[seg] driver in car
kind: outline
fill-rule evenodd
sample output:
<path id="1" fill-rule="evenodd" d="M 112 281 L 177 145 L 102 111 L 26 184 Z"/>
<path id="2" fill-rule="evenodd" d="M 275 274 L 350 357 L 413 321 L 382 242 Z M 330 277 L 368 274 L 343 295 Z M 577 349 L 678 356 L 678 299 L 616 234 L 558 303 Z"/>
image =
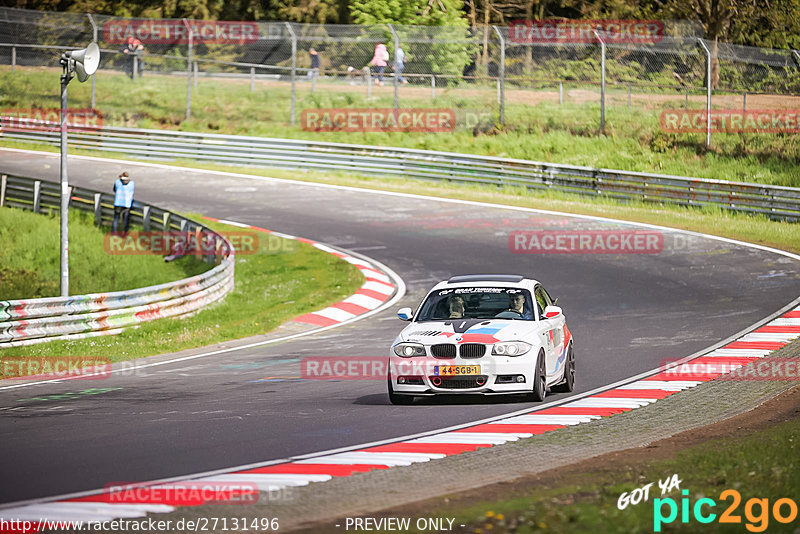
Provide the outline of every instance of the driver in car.
<path id="1" fill-rule="evenodd" d="M 523 294 L 514 294 L 510 299 L 509 312 L 518 313 L 521 318 L 530 320 L 532 317 L 530 310 L 526 311 L 525 308 L 525 298 Z"/>
<path id="2" fill-rule="evenodd" d="M 454 318 L 459 319 L 464 318 L 465 308 L 465 302 L 462 296 L 456 295 L 450 295 L 447 300 L 448 304 L 449 314 L 449 318 Z"/>

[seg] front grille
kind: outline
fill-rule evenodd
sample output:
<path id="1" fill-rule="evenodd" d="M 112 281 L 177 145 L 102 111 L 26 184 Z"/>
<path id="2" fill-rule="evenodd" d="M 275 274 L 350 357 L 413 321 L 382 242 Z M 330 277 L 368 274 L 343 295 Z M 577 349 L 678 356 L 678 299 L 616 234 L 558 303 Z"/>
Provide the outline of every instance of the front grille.
<path id="1" fill-rule="evenodd" d="M 489 376 L 483 375 L 467 375 L 469 376 L 449 377 L 438 377 L 442 380 L 441 385 L 435 387 L 446 389 L 470 389 L 485 386 Z M 478 385 L 477 381 L 480 377 L 482 380 L 482 384 Z M 430 377 L 428 378 L 432 379 L 435 377 Z"/>
<path id="2" fill-rule="evenodd" d="M 467 343 L 460 346 L 460 354 L 461 358 L 480 358 L 484 356 L 486 351 L 486 345 L 477 343 Z"/>
<path id="3" fill-rule="evenodd" d="M 452 359 L 456 357 L 456 346 L 453 344 L 439 344 L 431 346 L 431 353 L 435 358 L 446 359 Z"/>

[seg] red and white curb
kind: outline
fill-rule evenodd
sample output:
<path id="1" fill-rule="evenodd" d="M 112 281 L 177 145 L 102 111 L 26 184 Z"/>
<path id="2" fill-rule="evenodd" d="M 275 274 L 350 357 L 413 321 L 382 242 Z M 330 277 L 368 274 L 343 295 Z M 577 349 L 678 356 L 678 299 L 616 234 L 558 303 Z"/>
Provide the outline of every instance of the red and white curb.
<path id="1" fill-rule="evenodd" d="M 0 520 L 28 520 L 31 525 L 28 531 L 36 531 L 43 521 L 104 521 L 119 518 L 141 518 L 150 513 L 165 513 L 174 511 L 180 506 L 220 503 L 228 493 L 219 489 L 244 484 L 267 493 L 369 471 L 409 465 L 528 438 L 554 430 L 633 410 L 727 374 L 732 370 L 764 357 L 800 336 L 800 305 L 761 326 L 720 347 L 695 357 L 682 360 L 677 367 L 666 370 L 655 370 L 629 382 L 598 391 L 560 405 L 514 414 L 461 427 L 439 431 L 390 443 L 367 445 L 351 450 L 321 453 L 263 466 L 256 466 L 179 481 L 153 483 L 150 489 L 173 490 L 172 496 L 190 485 L 208 484 L 206 498 L 196 503 L 154 502 L 152 491 L 145 494 L 104 492 L 74 498 L 0 509 Z M 698 365 L 704 372 L 697 372 Z"/>
<path id="2" fill-rule="evenodd" d="M 327 245 L 308 239 L 269 230 L 265 228 L 254 226 L 233 221 L 208 217 L 202 219 L 265 233 L 285 239 L 294 240 L 308 244 L 320 250 L 338 257 L 356 267 L 364 276 L 366 280 L 359 290 L 349 297 L 326 308 L 297 317 L 292 321 L 318 326 L 327 327 L 354 319 L 379 307 L 396 293 L 397 288 L 391 278 L 370 262 L 335 249 Z"/>

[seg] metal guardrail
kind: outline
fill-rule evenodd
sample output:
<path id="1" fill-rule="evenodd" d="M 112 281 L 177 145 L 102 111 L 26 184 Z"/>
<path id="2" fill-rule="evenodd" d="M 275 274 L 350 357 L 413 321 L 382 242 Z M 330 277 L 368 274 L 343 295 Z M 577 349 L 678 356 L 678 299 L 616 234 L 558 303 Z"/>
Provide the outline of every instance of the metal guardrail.
<path id="1" fill-rule="evenodd" d="M 223 247 L 216 248 L 221 254 L 204 256 L 206 260 L 218 264 L 205 273 L 173 282 L 133 290 L 61 297 L 0 301 L 0 349 L 9 347 L 39 343 L 61 338 L 72 339 L 119 333 L 123 328 L 165 317 L 173 317 L 197 312 L 205 306 L 222 298 L 232 290 L 234 282 L 234 250 L 224 237 L 201 224 L 169 211 L 147 204 L 137 202 L 131 211 L 131 224 L 140 226 L 146 231 L 165 231 L 186 233 L 207 232 Z M 60 207 L 60 183 L 4 174 L 0 176 L 0 207 L 5 206 L 31 210 L 37 213 L 58 211 Z M 83 188 L 72 187 L 70 208 L 93 212 L 95 225 L 110 224 L 113 217 L 113 195 Z"/>
<path id="2" fill-rule="evenodd" d="M 329 170 L 469 183 L 477 183 L 574 193 L 589 196 L 693 206 L 711 206 L 734 211 L 762 214 L 774 219 L 800 221 L 800 188 L 604 169 L 466 154 L 411 149 L 285 139 L 111 127 L 99 129 L 71 129 L 69 140 L 70 148 L 123 154 L 131 157 L 160 160 L 179 159 L 225 164 L 301 169 Z M 57 126 L 38 123 L 35 129 L 0 129 L 0 137 L 20 142 L 57 145 L 60 139 Z"/>

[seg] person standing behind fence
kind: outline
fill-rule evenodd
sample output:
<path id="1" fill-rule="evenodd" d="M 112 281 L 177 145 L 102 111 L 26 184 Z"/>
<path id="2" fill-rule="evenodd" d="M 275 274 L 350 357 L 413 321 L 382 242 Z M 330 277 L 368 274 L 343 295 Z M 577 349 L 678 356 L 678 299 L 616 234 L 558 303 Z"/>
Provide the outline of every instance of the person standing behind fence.
<path id="1" fill-rule="evenodd" d="M 120 52 L 124 54 L 125 60 L 125 69 L 126 75 L 133 79 L 133 65 L 136 48 L 134 43 L 135 39 L 133 36 L 128 36 L 125 44 L 120 48 Z"/>
<path id="2" fill-rule="evenodd" d="M 134 77 L 134 62 L 137 62 L 136 69 L 138 72 L 139 77 L 141 77 L 144 69 L 143 53 L 144 47 L 140 40 L 137 39 L 132 36 L 128 36 L 125 44 L 119 51 L 124 54 L 126 63 L 125 68 L 126 73 L 132 80 Z"/>
<path id="3" fill-rule="evenodd" d="M 124 232 L 129 232 L 130 212 L 133 203 L 134 189 L 134 181 L 129 178 L 128 172 L 123 172 L 115 182 L 113 190 L 115 194 L 114 203 L 114 214 L 112 231 L 117 233 L 118 221 L 121 216 L 123 219 Z"/>
<path id="4" fill-rule="evenodd" d="M 394 69 L 399 83 L 406 84 L 409 82 L 401 75 L 404 69 L 405 58 L 405 54 L 402 48 L 399 45 L 395 51 L 395 56 Z"/>
<path id="5" fill-rule="evenodd" d="M 314 48 L 310 48 L 309 52 L 311 60 L 311 65 L 309 70 L 307 76 L 309 80 L 318 77 L 319 73 L 320 65 L 320 58 L 318 52 Z"/>
<path id="6" fill-rule="evenodd" d="M 383 78 L 385 67 L 388 65 L 389 55 L 386 45 L 382 43 L 378 43 L 375 48 L 374 55 L 369 64 L 374 66 L 377 77 L 376 84 L 382 86 L 384 85 Z"/>

